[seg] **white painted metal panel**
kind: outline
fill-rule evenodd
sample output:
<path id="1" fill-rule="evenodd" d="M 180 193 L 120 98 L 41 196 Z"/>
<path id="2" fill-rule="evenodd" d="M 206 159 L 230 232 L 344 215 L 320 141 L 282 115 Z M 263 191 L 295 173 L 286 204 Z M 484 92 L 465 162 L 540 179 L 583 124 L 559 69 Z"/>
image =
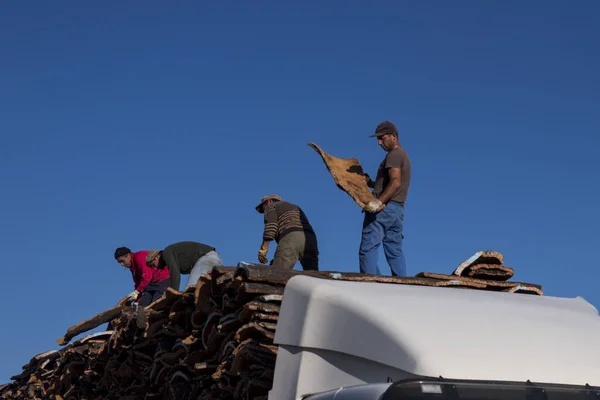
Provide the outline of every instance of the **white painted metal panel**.
<path id="1" fill-rule="evenodd" d="M 463 379 L 522 381 L 527 380 L 552 383 L 600 385 L 600 320 L 597 310 L 582 298 L 563 298 L 463 289 L 328 280 L 296 275 L 286 286 L 275 338 L 275 343 L 291 348 L 307 348 L 318 355 L 319 350 L 340 353 L 377 363 L 415 375 Z M 292 382 L 277 371 L 287 370 L 317 376 L 328 373 L 324 365 L 320 370 L 277 364 L 274 389 L 278 378 Z M 310 380 L 310 376 L 303 376 L 295 379 Z"/>

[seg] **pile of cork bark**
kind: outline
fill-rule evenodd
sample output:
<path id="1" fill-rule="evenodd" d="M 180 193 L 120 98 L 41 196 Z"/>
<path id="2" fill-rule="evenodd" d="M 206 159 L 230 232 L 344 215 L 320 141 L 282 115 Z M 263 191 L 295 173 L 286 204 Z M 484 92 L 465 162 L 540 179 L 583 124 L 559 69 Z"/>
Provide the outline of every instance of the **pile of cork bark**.
<path id="1" fill-rule="evenodd" d="M 451 282 L 453 286 L 463 284 L 475 289 L 493 290 L 514 293 L 521 293 L 543 295 L 541 286 L 534 284 L 509 281 L 514 275 L 514 269 L 503 265 L 504 261 L 504 257 L 501 253 L 494 251 L 479 251 L 458 266 L 451 275 L 447 275 L 427 272 L 421 272 L 415 276 L 430 279 Z M 443 286 L 439 284 L 435 286 Z"/>
<path id="2" fill-rule="evenodd" d="M 302 272 L 278 269 L 269 266 L 241 263 L 236 267 L 219 267 L 200 278 L 196 287 L 184 292 L 170 290 L 140 313 L 122 300 L 115 307 L 70 328 L 58 342 L 62 348 L 35 356 L 9 384 L 0 387 L 0 399 L 25 399 L 81 400 L 118 399 L 124 400 L 193 399 L 266 399 L 271 388 L 278 348 L 273 342 L 286 282 L 295 275 L 300 274 L 329 279 L 434 286 L 445 286 L 543 295 L 539 285 L 507 281 L 514 271 L 502 265 L 503 257 L 497 252 L 479 252 L 462 264 L 450 275 L 421 273 L 414 277 L 389 277 L 337 272 Z M 69 342 L 79 334 L 109 322 L 111 330 L 90 335 L 74 342 Z"/>

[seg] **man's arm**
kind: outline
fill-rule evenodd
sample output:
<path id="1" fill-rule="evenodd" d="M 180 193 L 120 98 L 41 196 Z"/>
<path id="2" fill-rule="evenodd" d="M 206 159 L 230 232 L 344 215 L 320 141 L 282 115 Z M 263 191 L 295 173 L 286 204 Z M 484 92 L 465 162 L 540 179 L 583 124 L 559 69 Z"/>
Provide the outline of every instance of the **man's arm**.
<path id="1" fill-rule="evenodd" d="M 177 267 L 175 266 L 171 266 L 171 264 L 168 264 L 169 271 L 170 275 L 170 287 L 175 290 L 179 291 L 180 281 L 180 273 Z"/>
<path id="2" fill-rule="evenodd" d="M 266 256 L 268 252 L 269 246 L 269 242 L 275 239 L 277 231 L 277 213 L 274 206 L 266 211 L 264 217 L 264 223 L 263 240 L 260 249 L 258 253 L 258 259 L 260 263 L 267 264 L 268 260 Z"/>
<path id="3" fill-rule="evenodd" d="M 137 271 L 140 277 L 139 283 L 138 281 L 135 286 L 135 290 L 140 294 L 144 292 L 147 286 L 150 282 L 152 278 L 152 270 L 146 266 L 145 261 L 145 253 L 138 252 L 135 256 L 132 256 L 136 258 L 132 260 L 134 263 L 134 267 Z"/>
<path id="4" fill-rule="evenodd" d="M 400 187 L 401 185 L 401 169 L 393 167 L 387 169 L 389 180 L 387 185 L 383 191 L 378 198 L 385 205 L 393 196 Z"/>
<path id="5" fill-rule="evenodd" d="M 264 223 L 263 242 L 269 242 L 275 239 L 277 232 L 277 213 L 274 206 L 266 211 L 264 217 Z"/>
<path id="6" fill-rule="evenodd" d="M 268 262 L 267 254 L 269 249 L 269 241 L 266 241 L 264 239 L 259 250 L 258 254 L 258 258 L 259 262 L 263 264 L 267 264 Z"/>
<path id="7" fill-rule="evenodd" d="M 152 271 L 150 271 L 148 266 L 143 265 L 139 265 L 136 267 L 140 269 L 141 279 L 137 286 L 135 288 L 136 291 L 140 294 L 144 292 L 147 286 L 150 282 L 152 277 Z"/>
<path id="8" fill-rule="evenodd" d="M 180 276 L 179 267 L 171 250 L 166 250 L 168 251 L 163 250 L 162 255 L 163 260 L 167 266 L 169 270 L 170 276 L 170 287 L 175 290 L 179 291 L 180 281 Z"/>

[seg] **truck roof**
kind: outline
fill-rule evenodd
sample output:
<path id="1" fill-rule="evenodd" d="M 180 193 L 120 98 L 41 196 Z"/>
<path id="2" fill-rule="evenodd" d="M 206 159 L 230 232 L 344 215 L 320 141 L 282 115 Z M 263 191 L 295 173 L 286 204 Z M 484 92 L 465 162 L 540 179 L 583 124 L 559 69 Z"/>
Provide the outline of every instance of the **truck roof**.
<path id="1" fill-rule="evenodd" d="M 400 369 L 414 375 L 460 379 L 527 381 L 567 384 L 600 385 L 600 320 L 597 309 L 581 297 L 568 298 L 453 288 L 328 280 L 299 275 L 290 279 L 286 286 L 275 337 L 275 344 L 306 348 L 319 349 L 348 354 Z"/>

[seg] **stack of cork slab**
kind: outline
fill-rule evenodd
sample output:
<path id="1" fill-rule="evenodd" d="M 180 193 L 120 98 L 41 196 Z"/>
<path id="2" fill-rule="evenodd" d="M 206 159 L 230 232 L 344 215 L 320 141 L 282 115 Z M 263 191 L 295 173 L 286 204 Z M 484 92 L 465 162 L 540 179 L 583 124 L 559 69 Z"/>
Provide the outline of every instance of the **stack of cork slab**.
<path id="1" fill-rule="evenodd" d="M 415 277 L 395 277 L 323 271 L 302 272 L 242 262 L 236 267 L 216 267 L 210 274 L 202 275 L 195 288 L 182 292 L 170 289 L 159 299 L 144 309 L 142 322 L 133 307 L 122 300 L 113 308 L 69 328 L 64 336 L 57 340 L 60 349 L 35 356 L 9 384 L 0 387 L 0 399 L 101 400 L 152 400 L 175 399 L 180 400 L 245 399 L 266 400 L 272 385 L 278 348 L 273 342 L 286 283 L 295 275 L 305 275 L 327 279 L 441 287 L 467 288 L 477 290 L 494 290 L 542 295 L 540 285 L 506 281 L 499 278 L 513 273 L 502 266 L 503 259 L 497 252 L 479 252 L 457 268 L 452 275 L 421 273 Z M 97 333 L 72 342 L 76 336 L 107 322 L 111 321 L 111 331 Z"/>
<path id="2" fill-rule="evenodd" d="M 504 256 L 500 253 L 496 251 L 479 251 L 463 262 L 449 275 L 426 272 L 421 272 L 415 276 L 433 279 L 451 281 L 456 281 L 481 285 L 483 289 L 526 294 L 543 295 L 542 289 L 540 285 L 513 281 L 509 281 L 514 275 L 514 269 L 503 265 L 504 261 Z"/>
<path id="3" fill-rule="evenodd" d="M 480 279 L 487 279 L 501 281 L 506 281 L 514 276 L 514 269 L 502 265 L 504 261 L 503 255 L 495 251 L 479 251 L 458 266 L 453 273 L 454 275 L 463 276 Z"/>

